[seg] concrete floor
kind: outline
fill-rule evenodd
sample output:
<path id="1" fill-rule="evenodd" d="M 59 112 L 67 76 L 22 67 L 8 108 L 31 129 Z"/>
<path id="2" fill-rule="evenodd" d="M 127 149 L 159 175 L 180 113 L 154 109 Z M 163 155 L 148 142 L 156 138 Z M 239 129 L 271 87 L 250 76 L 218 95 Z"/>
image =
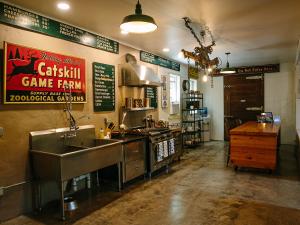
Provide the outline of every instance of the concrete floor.
<path id="1" fill-rule="evenodd" d="M 99 225 L 219 225 L 233 224 L 238 225 L 300 225 L 300 186 L 299 173 L 292 146 L 282 146 L 280 152 L 280 164 L 275 174 L 269 174 L 264 171 L 243 169 L 236 172 L 230 167 L 225 167 L 226 153 L 223 142 L 211 142 L 198 149 L 192 150 L 183 156 L 181 161 L 173 166 L 169 174 L 163 173 L 146 182 L 141 180 L 134 184 L 127 187 L 122 193 L 108 192 L 102 192 L 95 195 L 88 200 L 84 210 L 70 217 L 68 222 L 60 222 L 51 213 L 37 216 L 22 216 L 6 222 L 2 225 L 16 225 L 65 224 L 88 225 L 94 224 Z"/>

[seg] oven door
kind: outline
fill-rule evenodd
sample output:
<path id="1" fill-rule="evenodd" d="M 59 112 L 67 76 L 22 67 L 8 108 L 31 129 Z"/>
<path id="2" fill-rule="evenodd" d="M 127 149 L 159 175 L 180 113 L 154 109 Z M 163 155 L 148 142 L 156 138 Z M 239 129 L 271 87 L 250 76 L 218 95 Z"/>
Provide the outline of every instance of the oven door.
<path id="1" fill-rule="evenodd" d="M 175 154 L 175 142 L 174 138 L 170 138 L 168 139 L 161 140 L 158 142 L 153 142 L 149 145 L 151 146 L 150 149 L 151 167 L 156 166 L 159 164 L 164 164 L 165 161 L 170 158 L 171 155 Z M 161 165 L 160 167 L 164 166 L 165 165 Z M 168 161 L 167 164 L 169 163 Z"/>

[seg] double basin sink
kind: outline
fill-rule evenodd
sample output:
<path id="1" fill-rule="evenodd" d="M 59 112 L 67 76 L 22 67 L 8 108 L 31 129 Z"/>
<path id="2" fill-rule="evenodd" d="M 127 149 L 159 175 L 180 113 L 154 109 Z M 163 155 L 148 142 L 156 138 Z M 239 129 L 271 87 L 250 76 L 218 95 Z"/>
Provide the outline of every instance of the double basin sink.
<path id="1" fill-rule="evenodd" d="M 115 144 L 119 142 L 118 140 L 112 139 L 95 139 L 90 143 L 84 143 L 78 144 L 66 143 L 63 145 L 59 147 L 51 148 L 40 150 L 36 150 L 32 149 L 31 151 L 40 151 L 58 156 L 59 157 L 65 157 L 69 155 L 76 154 L 83 152 L 101 149 L 108 147 Z M 76 139 L 76 136 L 72 138 Z"/>
<path id="2" fill-rule="evenodd" d="M 76 136 L 70 137 L 65 135 L 68 130 L 62 129 L 53 131 L 53 130 L 33 132 L 30 133 L 30 151 L 32 158 L 34 176 L 38 179 L 43 179 L 56 180 L 62 182 L 81 175 L 92 172 L 111 165 L 122 163 L 122 149 L 121 145 L 122 141 L 109 139 L 95 139 L 95 128 L 91 125 L 86 126 L 81 126 L 76 132 Z"/>
<path id="3" fill-rule="evenodd" d="M 39 188 L 42 180 L 55 181 L 59 184 L 60 190 L 61 214 L 61 218 L 65 220 L 64 203 L 65 196 L 64 189 L 64 182 L 76 177 L 116 164 L 118 165 L 118 186 L 120 191 L 121 185 L 121 176 L 122 150 L 122 141 L 112 140 L 95 139 L 95 127 L 92 125 L 88 125 L 84 126 L 80 126 L 78 130 L 74 131 L 71 131 L 67 128 L 54 129 L 34 132 L 30 132 L 30 151 L 34 177 L 38 182 Z M 37 194 L 37 208 L 41 208 L 41 201 L 42 198 L 40 190 Z"/>

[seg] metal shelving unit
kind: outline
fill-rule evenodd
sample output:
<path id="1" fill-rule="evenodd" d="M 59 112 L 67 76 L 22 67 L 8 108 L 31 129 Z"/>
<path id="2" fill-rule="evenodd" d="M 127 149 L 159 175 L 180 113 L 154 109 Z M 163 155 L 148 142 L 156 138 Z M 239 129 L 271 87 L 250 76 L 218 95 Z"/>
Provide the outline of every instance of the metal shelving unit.
<path id="1" fill-rule="evenodd" d="M 202 126 L 203 121 L 202 117 L 203 107 L 203 93 L 193 92 L 191 94 L 190 90 L 188 94 L 187 92 L 183 98 L 182 104 L 183 102 L 182 109 L 182 124 L 183 132 L 182 136 L 183 142 L 183 147 L 186 148 L 191 148 L 196 147 L 203 143 L 202 139 L 203 131 L 203 124 Z"/>

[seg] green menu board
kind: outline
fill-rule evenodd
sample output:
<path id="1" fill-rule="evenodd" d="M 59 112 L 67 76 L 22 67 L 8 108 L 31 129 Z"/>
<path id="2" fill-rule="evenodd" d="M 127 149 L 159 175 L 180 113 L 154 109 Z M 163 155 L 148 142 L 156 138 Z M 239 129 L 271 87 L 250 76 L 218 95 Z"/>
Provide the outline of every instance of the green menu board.
<path id="1" fill-rule="evenodd" d="M 140 51 L 140 60 L 144 62 L 150 63 L 152 64 L 161 66 L 167 68 L 177 71 L 180 71 L 180 64 L 176 62 L 166 59 L 163 58 L 158 56 L 151 53 L 146 52 L 144 51 Z"/>
<path id="2" fill-rule="evenodd" d="M 93 65 L 93 82 L 94 104 L 94 110 L 95 112 L 106 111 L 114 111 L 115 109 L 115 66 L 94 62 Z"/>
<path id="3" fill-rule="evenodd" d="M 157 88 L 155 87 L 145 87 L 144 91 L 146 92 L 144 94 L 145 98 L 150 98 L 150 107 L 152 107 L 157 108 L 158 104 L 157 92 Z"/>
<path id="4" fill-rule="evenodd" d="M 46 17 L 41 16 L 36 14 L 2 2 L 0 2 L 0 22 L 6 24 L 14 26 L 28 30 L 33 31 L 54 37 L 68 41 L 74 42 L 80 44 L 91 47 L 110 52 L 117 54 L 119 53 L 119 43 L 115 41 L 86 31 L 79 28 L 56 21 Z"/>

